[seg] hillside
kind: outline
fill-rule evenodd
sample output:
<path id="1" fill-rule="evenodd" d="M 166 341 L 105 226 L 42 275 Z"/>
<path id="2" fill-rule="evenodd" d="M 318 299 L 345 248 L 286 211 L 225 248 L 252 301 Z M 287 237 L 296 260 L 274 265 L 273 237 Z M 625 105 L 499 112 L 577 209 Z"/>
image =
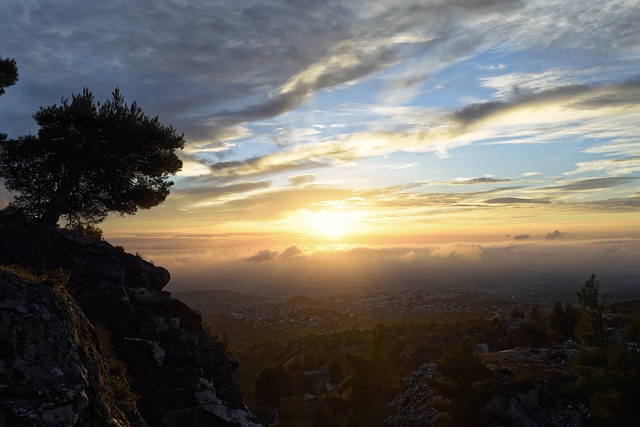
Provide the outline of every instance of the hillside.
<path id="1" fill-rule="evenodd" d="M 345 318 L 345 322 L 317 323 L 299 315 L 298 304 L 292 306 L 286 300 L 279 304 L 265 304 L 234 312 L 231 316 L 208 316 L 207 320 L 213 331 L 226 337 L 228 345 L 241 362 L 237 377 L 246 393 L 248 404 L 265 425 L 296 426 L 357 426 L 362 425 L 396 427 L 441 425 L 540 426 L 634 425 L 640 414 L 640 401 L 634 391 L 640 384 L 640 355 L 636 345 L 640 336 L 640 301 L 626 301 L 607 304 L 604 319 L 606 342 L 603 346 L 587 344 L 579 326 L 583 326 L 583 309 L 557 302 L 547 309 L 533 306 L 502 310 L 489 299 L 489 318 L 466 316 L 467 312 L 433 312 L 433 316 L 391 316 L 386 309 L 374 314 L 364 307 L 378 324 L 370 327 L 348 322 L 353 314 L 352 303 L 357 306 L 372 297 L 365 294 L 345 307 L 332 306 L 333 319 Z M 442 292 L 431 295 L 442 303 L 439 310 L 456 310 Z M 395 299 L 387 298 L 391 307 L 406 296 L 399 291 Z M 455 301 L 459 292 L 453 289 L 448 292 Z"/>
<path id="2" fill-rule="evenodd" d="M 162 290 L 171 277 L 167 271 L 104 241 L 91 241 L 76 232 L 45 227 L 18 214 L 0 213 L 0 390 L 0 426 L 254 426 L 235 378 L 238 361 L 227 353 L 219 342 L 205 333 L 200 314 Z"/>

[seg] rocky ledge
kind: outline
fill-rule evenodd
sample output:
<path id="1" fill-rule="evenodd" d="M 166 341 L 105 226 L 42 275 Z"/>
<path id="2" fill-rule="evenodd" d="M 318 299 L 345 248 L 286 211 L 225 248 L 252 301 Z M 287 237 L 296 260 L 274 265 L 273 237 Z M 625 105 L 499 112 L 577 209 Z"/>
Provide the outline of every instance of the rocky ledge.
<path id="1" fill-rule="evenodd" d="M 217 340 L 205 333 L 200 315 L 162 289 L 170 279 L 167 271 L 104 241 L 91 241 L 79 233 L 43 226 L 15 213 L 0 213 L 0 427 L 5 426 L 256 426 L 248 412 L 234 376 L 238 363 Z"/>

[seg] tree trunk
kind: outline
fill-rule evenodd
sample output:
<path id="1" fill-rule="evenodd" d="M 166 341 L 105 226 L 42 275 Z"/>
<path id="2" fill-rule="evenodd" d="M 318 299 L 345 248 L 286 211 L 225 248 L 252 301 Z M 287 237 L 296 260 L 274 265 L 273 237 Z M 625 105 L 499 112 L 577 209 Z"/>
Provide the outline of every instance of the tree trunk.
<path id="1" fill-rule="evenodd" d="M 54 227 L 62 214 L 66 203 L 72 191 L 76 188 L 79 183 L 82 170 L 81 166 L 77 165 L 74 169 L 72 169 L 58 187 L 53 197 L 47 205 L 41 217 L 41 222 L 48 226 Z"/>
<path id="2" fill-rule="evenodd" d="M 93 142 L 87 155 L 71 167 L 70 171 L 60 184 L 52 198 L 47 205 L 41 217 L 40 221 L 47 226 L 55 227 L 64 210 L 65 205 L 72 191 L 79 185 L 81 174 L 85 170 L 86 166 L 95 156 L 98 152 L 99 142 Z"/>

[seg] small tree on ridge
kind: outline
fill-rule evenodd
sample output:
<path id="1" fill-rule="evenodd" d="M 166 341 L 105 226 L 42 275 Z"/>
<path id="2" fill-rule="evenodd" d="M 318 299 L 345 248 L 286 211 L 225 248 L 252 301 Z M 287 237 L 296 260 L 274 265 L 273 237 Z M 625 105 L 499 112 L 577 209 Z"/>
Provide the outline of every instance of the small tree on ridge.
<path id="1" fill-rule="evenodd" d="M 577 337 L 585 344 L 604 348 L 606 343 L 605 314 L 608 307 L 607 294 L 600 296 L 600 289 L 596 274 L 592 274 L 577 293 L 578 303 L 579 303 L 578 320 L 575 332 Z"/>

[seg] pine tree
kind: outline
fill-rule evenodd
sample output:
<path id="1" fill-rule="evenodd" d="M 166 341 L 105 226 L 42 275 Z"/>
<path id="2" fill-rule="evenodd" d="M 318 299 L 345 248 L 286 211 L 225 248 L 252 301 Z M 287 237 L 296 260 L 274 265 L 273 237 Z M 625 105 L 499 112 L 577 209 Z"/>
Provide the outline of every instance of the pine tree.
<path id="1" fill-rule="evenodd" d="M 577 293 L 578 303 L 579 303 L 578 320 L 575 332 L 577 337 L 585 344 L 604 348 L 606 343 L 606 334 L 604 314 L 608 308 L 607 294 L 600 296 L 600 287 L 596 275 L 592 274 Z"/>
<path id="2" fill-rule="evenodd" d="M 458 345 L 448 347 L 442 358 L 436 361 L 437 370 L 443 377 L 438 381 L 434 381 L 429 385 L 444 399 L 434 404 L 440 412 L 437 421 L 437 425 L 450 426 L 478 426 L 485 425 L 484 418 L 487 404 L 491 401 L 495 393 L 496 386 L 490 372 L 481 356 L 474 352 L 474 346 L 468 339 Z"/>
<path id="3" fill-rule="evenodd" d="M 18 72 L 16 60 L 12 58 L 7 58 L 3 59 L 0 56 L 0 95 L 3 95 L 5 92 L 5 88 L 14 84 L 15 84 L 18 79 Z"/>
<path id="4" fill-rule="evenodd" d="M 0 143 L 0 174 L 9 190 L 19 192 L 13 205 L 53 227 L 62 215 L 71 227 L 84 227 L 102 222 L 111 211 L 121 214 L 134 214 L 139 208 L 147 209 L 163 202 L 169 193 L 172 182 L 167 179 L 181 169 L 182 163 L 174 152 L 184 146 L 183 136 L 170 126 L 160 124 L 157 117 L 149 118 L 135 102 L 128 106 L 118 89 L 113 90 L 112 97 L 103 103 L 95 102 L 92 94 L 86 87 L 82 93 L 72 96 L 72 100 L 62 99 L 61 104 L 42 108 L 33 116 L 40 128 L 37 135 L 28 135 Z"/>

